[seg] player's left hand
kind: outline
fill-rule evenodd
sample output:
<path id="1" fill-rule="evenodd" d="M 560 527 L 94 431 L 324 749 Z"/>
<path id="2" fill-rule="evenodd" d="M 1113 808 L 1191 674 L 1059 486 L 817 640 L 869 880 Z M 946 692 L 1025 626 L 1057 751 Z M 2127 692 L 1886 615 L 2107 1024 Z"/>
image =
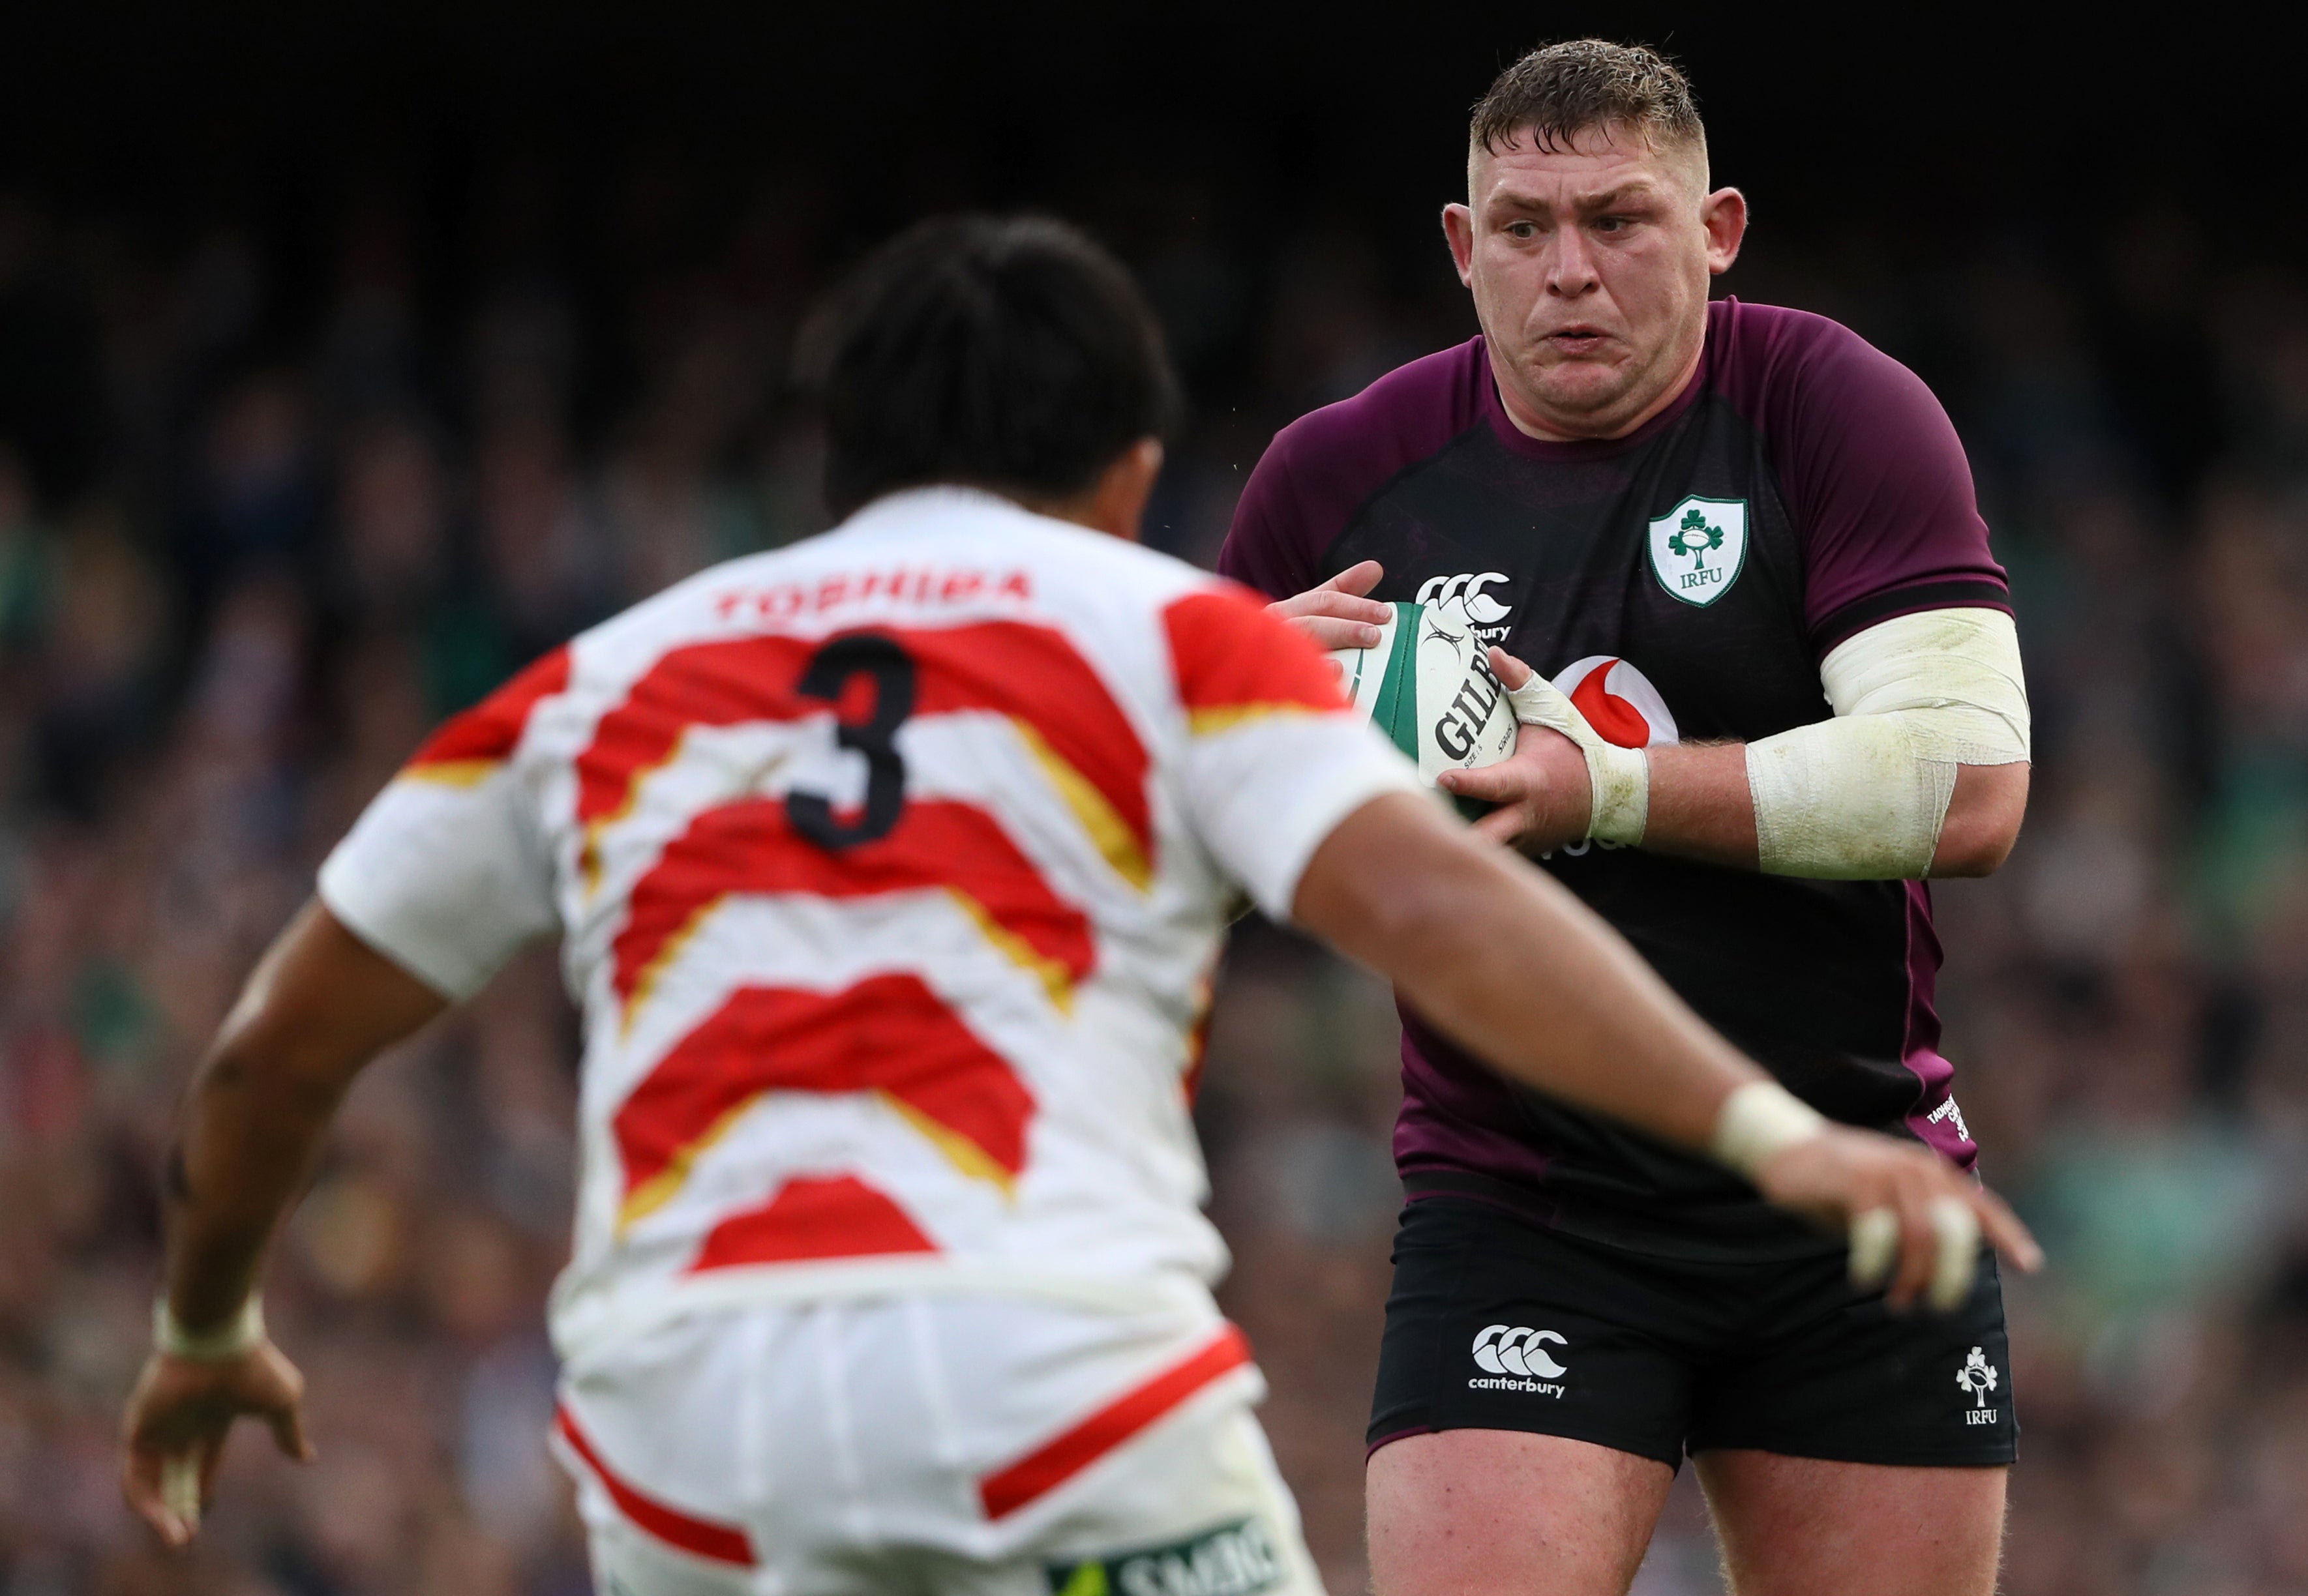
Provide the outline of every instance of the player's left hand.
<path id="1" fill-rule="evenodd" d="M 1552 728 L 1526 723 L 1520 726 L 1515 753 L 1495 764 L 1477 768 L 1445 770 L 1437 784 L 1449 794 L 1501 806 L 1474 823 L 1476 831 L 1498 842 L 1514 844 L 1527 853 L 1539 855 L 1587 837 L 1594 791 L 1585 755 L 1570 738 Z M 1491 661 L 1503 686 L 1511 692 L 1532 679 L 1533 668 L 1501 650 L 1492 649 Z"/>
<path id="2" fill-rule="evenodd" d="M 237 1358 L 218 1361 L 193 1361 L 156 1351 L 149 1360 L 128 1402 L 122 1429 L 122 1488 L 129 1506 L 172 1547 L 186 1546 L 197 1532 L 202 1507 L 212 1496 L 215 1475 L 229 1429 L 243 1414 L 264 1420 L 282 1454 L 302 1463 L 315 1455 L 303 1430 L 301 1409 L 305 1381 L 299 1370 L 267 1339 Z"/>

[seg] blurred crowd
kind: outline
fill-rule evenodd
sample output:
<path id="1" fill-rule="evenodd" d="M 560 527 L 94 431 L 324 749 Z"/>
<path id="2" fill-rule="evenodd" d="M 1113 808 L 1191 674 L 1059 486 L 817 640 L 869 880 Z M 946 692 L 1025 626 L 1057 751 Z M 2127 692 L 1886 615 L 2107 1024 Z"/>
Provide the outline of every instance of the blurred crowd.
<path id="1" fill-rule="evenodd" d="M 588 1588 L 568 1496 L 543 1447 L 554 1375 L 540 1299 L 566 1248 L 573 1034 L 548 949 L 365 1077 L 280 1252 L 267 1302 L 280 1340 L 310 1375 L 317 1464 L 294 1469 L 244 1431 L 197 1552 L 163 1559 L 117 1505 L 112 1427 L 148 1341 L 159 1171 L 178 1091 L 255 954 L 308 890 L 317 860 L 429 725 L 576 629 L 708 562 L 819 530 L 815 443 L 784 377 L 796 326 L 854 245 L 820 188 L 782 176 L 702 219 L 676 171 L 637 166 L 575 205 L 519 167 L 483 182 L 473 218 L 445 228 L 391 186 L 349 187 L 299 230 L 231 210 L 166 226 L 0 194 L 0 1593 L 237 1596 L 576 1596 Z M 2001 876 L 1940 888 L 1948 1053 L 1989 1174 L 2039 1224 L 2055 1266 L 2012 1291 L 2014 1386 L 2024 1427 L 2007 1581 L 2013 1596 L 2308 1592 L 2308 286 L 2199 253 L 2199 219 L 2147 202 L 2091 236 L 1970 238 L 1894 255 L 1839 236 L 1759 236 L 1728 290 L 1834 314 L 1925 373 L 1964 432 L 2019 605 L 2037 718 L 2036 791 L 2025 838 Z M 1238 935 L 1217 1018 L 1202 1119 L 1236 1268 L 1225 1293 L 1273 1382 L 1266 1417 L 1334 1592 L 1360 1591 L 1361 1434 L 1399 1195 L 1385 1147 L 1397 1094 L 1389 996 L 1283 932 L 1253 924 Z M 1103 185 L 1079 208 L 1138 269 L 1170 328 L 1196 400 L 1153 512 L 1150 541 L 1208 563 L 1247 469 L 1278 425 L 1473 329 L 1437 238 L 1414 254 L 1352 233 L 1252 228 L 1189 179 Z M 1717 1590 L 1709 1537 L 1686 1472 L 1639 1591 Z"/>

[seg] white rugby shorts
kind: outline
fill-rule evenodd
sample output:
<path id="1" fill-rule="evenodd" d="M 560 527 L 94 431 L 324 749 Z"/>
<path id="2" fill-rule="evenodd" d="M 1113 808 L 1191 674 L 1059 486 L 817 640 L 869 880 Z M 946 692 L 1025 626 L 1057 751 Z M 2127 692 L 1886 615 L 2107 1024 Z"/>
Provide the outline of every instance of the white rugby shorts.
<path id="1" fill-rule="evenodd" d="M 602 1596 L 1322 1596 L 1293 1503 L 1251 1409 L 1264 1389 L 1243 1336 L 1211 1310 L 1136 1317 L 1009 1297 L 928 1295 L 756 1307 L 678 1320 L 565 1373 L 555 1448 L 575 1480 Z"/>

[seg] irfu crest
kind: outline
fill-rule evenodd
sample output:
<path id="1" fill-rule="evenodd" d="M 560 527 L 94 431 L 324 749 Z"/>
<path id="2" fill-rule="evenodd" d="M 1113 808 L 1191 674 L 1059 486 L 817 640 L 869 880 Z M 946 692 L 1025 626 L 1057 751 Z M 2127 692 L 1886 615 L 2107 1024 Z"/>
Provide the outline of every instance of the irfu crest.
<path id="1" fill-rule="evenodd" d="M 1684 499 L 1665 515 L 1649 520 L 1649 550 L 1654 574 L 1663 588 L 1677 600 L 1700 607 L 1709 605 L 1729 590 L 1743 569 L 1747 542 L 1747 502 L 1743 500 L 1718 500 L 1694 496 Z"/>

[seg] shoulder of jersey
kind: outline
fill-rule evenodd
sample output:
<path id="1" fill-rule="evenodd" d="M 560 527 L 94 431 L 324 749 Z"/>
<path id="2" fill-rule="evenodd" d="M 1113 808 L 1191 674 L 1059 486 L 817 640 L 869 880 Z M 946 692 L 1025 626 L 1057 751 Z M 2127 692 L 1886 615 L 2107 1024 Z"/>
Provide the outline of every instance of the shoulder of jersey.
<path id="1" fill-rule="evenodd" d="M 1710 338 L 1719 341 L 1715 361 L 1718 384 L 1739 385 L 1739 381 L 1784 380 L 1847 360 L 1896 364 L 1855 330 L 1828 316 L 1788 307 L 1749 303 L 1732 297 L 1710 305 Z"/>
<path id="2" fill-rule="evenodd" d="M 1479 338 L 1408 363 L 1382 376 L 1356 395 L 1306 413 L 1279 432 L 1269 451 L 1309 486 L 1346 476 L 1373 489 L 1401 468 L 1439 450 L 1483 416 L 1482 384 L 1489 380 L 1484 340 Z"/>

